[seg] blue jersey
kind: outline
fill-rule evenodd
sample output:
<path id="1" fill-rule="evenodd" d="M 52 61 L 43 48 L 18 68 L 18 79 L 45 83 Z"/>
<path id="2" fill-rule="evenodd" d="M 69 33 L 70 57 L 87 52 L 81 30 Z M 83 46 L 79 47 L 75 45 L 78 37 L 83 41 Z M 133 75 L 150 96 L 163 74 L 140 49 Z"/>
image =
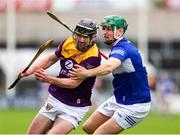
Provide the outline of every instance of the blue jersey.
<path id="1" fill-rule="evenodd" d="M 132 104 L 139 103 L 143 103 L 150 102 L 151 100 L 150 96 L 150 92 L 148 84 L 147 73 L 145 68 L 142 63 L 142 59 L 137 49 L 131 42 L 124 38 L 120 38 L 114 45 L 111 50 L 109 57 L 118 59 L 121 61 L 121 65 L 114 71 L 113 72 L 114 79 L 113 80 L 114 94 L 117 102 L 121 104 L 131 105 Z"/>

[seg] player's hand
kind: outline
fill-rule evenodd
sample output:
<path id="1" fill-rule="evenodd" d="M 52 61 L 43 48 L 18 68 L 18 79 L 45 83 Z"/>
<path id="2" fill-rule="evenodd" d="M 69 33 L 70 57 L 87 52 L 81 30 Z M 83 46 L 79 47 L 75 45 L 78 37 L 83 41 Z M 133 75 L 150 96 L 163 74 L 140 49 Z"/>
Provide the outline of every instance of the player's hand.
<path id="1" fill-rule="evenodd" d="M 85 68 L 81 66 L 76 64 L 76 66 L 75 64 L 71 71 L 69 71 L 70 78 L 75 79 L 83 80 L 84 79 L 88 77 L 88 70 Z"/>
<path id="2" fill-rule="evenodd" d="M 45 70 L 41 68 L 37 70 L 35 70 L 34 75 L 36 76 L 34 76 L 36 80 L 43 82 L 49 83 L 49 76 Z"/>
<path id="3" fill-rule="evenodd" d="M 21 78 L 29 76 L 33 74 L 34 70 L 32 67 L 31 69 L 28 69 L 24 74 L 23 71 L 25 69 L 20 69 L 19 73 L 18 74 L 19 77 Z"/>

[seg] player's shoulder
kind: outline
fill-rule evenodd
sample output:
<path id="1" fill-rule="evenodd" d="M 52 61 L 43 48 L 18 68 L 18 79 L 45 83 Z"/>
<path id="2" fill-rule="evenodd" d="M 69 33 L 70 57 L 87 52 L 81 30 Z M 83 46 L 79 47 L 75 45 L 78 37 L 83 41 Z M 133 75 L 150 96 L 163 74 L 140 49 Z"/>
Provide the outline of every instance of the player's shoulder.
<path id="1" fill-rule="evenodd" d="M 117 48 L 121 48 L 126 50 L 129 51 L 136 51 L 137 49 L 135 45 L 129 40 L 128 40 L 125 38 L 124 38 L 118 42 L 116 46 Z"/>
<path id="2" fill-rule="evenodd" d="M 90 48 L 89 49 L 89 50 L 85 52 L 85 54 L 87 58 L 92 57 L 98 57 L 99 55 L 99 50 L 96 44 L 95 44 Z"/>
<path id="3" fill-rule="evenodd" d="M 125 38 L 123 38 L 119 40 L 118 41 L 116 46 L 126 47 L 131 44 L 132 44 L 130 41 Z"/>
<path id="4" fill-rule="evenodd" d="M 63 43 L 62 46 L 63 48 L 67 48 L 74 47 L 74 41 L 72 37 L 73 36 L 66 38 Z"/>
<path id="5" fill-rule="evenodd" d="M 62 55 L 66 58 L 69 58 L 77 54 L 78 50 L 76 49 L 75 44 L 72 37 L 68 37 L 70 38 L 67 38 L 61 46 L 61 52 L 60 50 L 61 54 Z"/>
<path id="6" fill-rule="evenodd" d="M 101 58 L 98 48 L 96 44 L 94 44 L 90 49 L 83 54 L 82 61 L 86 61 L 88 63 L 92 65 L 97 66 L 100 64 L 101 60 Z"/>
<path id="7" fill-rule="evenodd" d="M 89 50 L 83 58 L 85 60 L 83 60 L 86 64 L 87 67 L 86 68 L 90 69 L 96 67 L 100 65 L 101 61 L 101 56 L 97 47 L 98 46 L 94 46 L 93 48 Z"/>

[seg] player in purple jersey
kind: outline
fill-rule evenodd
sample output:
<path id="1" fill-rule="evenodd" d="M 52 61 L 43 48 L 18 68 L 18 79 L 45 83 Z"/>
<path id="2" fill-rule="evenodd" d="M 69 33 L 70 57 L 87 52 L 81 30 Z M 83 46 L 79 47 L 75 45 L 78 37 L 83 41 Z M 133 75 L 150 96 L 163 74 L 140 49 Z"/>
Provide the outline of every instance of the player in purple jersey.
<path id="1" fill-rule="evenodd" d="M 74 64 L 78 64 L 88 69 L 94 68 L 100 65 L 101 58 L 97 47 L 95 43 L 96 36 L 97 30 L 97 25 L 93 20 L 85 18 L 80 21 L 76 26 L 73 35 L 68 38 L 59 46 L 55 52 L 47 56 L 41 61 L 36 65 L 30 68 L 27 72 L 23 74 L 21 72 L 21 77 L 30 76 L 28 75 L 34 74 L 36 79 L 42 82 L 48 83 L 50 84 L 49 89 L 49 96 L 46 102 L 37 115 L 34 119 L 28 131 L 29 134 L 41 134 L 45 133 L 54 134 L 67 134 L 73 129 L 77 127 L 88 110 L 91 103 L 90 99 L 93 86 L 95 82 L 95 77 L 91 77 L 83 80 L 76 80 L 70 79 L 69 75 L 69 71 L 73 68 Z M 58 61 L 59 59 L 61 68 L 58 76 L 56 77 L 49 75 L 45 70 Z"/>
<path id="2" fill-rule="evenodd" d="M 74 79 L 83 79 L 89 77 L 106 75 L 107 74 L 112 73 L 114 78 L 113 79 L 114 95 L 110 98 L 97 109 L 90 117 L 83 126 L 84 131 L 85 131 L 89 134 L 116 134 L 121 132 L 126 129 L 130 128 L 134 126 L 144 119 L 148 114 L 150 110 L 150 103 L 151 101 L 149 88 L 147 78 L 147 73 L 145 68 L 143 65 L 141 56 L 138 51 L 136 47 L 128 40 L 124 36 L 124 34 L 127 29 L 128 25 L 126 21 L 123 17 L 113 15 L 111 16 L 106 16 L 101 24 L 103 33 L 103 36 L 105 43 L 112 46 L 111 51 L 109 55 L 109 59 L 99 66 L 95 68 L 89 70 L 77 65 L 70 72 L 70 76 Z"/>

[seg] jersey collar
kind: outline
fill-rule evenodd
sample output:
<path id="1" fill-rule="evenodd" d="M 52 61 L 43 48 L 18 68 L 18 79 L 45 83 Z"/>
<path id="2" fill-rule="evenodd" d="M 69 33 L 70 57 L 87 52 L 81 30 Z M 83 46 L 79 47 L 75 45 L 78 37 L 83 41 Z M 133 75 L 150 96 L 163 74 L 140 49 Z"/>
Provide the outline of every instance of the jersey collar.
<path id="1" fill-rule="evenodd" d="M 118 42 L 124 38 L 123 36 L 121 37 L 113 43 L 113 46 L 115 46 Z"/>

